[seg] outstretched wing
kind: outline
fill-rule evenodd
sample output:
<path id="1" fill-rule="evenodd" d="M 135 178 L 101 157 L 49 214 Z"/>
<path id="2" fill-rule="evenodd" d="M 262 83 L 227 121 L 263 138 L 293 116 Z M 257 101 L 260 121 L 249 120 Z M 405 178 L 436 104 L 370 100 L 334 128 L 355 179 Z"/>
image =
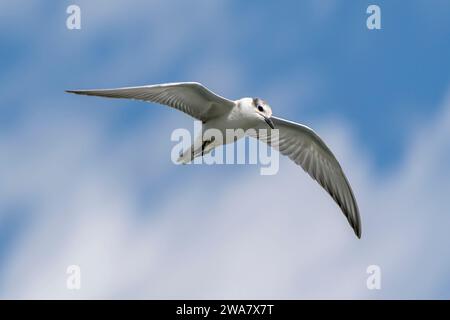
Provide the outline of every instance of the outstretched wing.
<path id="1" fill-rule="evenodd" d="M 311 129 L 306 126 L 279 118 L 275 117 L 271 117 L 275 126 L 279 131 L 278 141 L 274 137 L 258 136 L 259 139 L 267 143 L 276 149 L 282 154 L 287 156 L 293 161 L 300 166 L 330 194 L 343 212 L 358 238 L 361 238 L 361 224 L 359 210 L 351 187 L 339 163 L 331 151 L 319 136 Z"/>
<path id="2" fill-rule="evenodd" d="M 78 94 L 104 97 L 133 99 L 164 104 L 179 110 L 199 120 L 204 121 L 219 116 L 228 112 L 233 108 L 234 102 L 218 95 L 212 92 L 201 84 L 193 82 L 185 82 L 183 83 L 172 83 L 134 87 L 130 87 L 111 89 L 77 90 L 67 90 L 66 92 Z"/>

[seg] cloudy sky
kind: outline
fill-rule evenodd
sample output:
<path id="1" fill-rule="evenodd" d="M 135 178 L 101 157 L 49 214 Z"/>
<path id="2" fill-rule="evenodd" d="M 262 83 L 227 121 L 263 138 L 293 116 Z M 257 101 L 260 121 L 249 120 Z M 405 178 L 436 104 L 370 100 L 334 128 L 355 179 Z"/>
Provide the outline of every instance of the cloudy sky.
<path id="1" fill-rule="evenodd" d="M 0 2 L 0 97 L 0 298 L 322 298 L 365 299 L 450 298 L 450 206 L 448 197 L 450 189 L 450 4 L 447 0 L 375 1 L 312 0 L 308 1 L 146 1 L 128 0 L 51 2 L 34 0 Z M 221 95 L 234 99 L 255 95 L 269 101 L 276 115 L 310 125 L 324 138 L 339 159 L 353 187 L 362 214 L 363 236 L 358 241 L 332 199 L 296 165 L 282 157 L 278 175 L 261 177 L 258 165 L 205 165 L 175 166 L 169 156 L 175 143 L 169 137 L 176 128 L 194 129 L 192 118 L 155 104 L 77 96 L 65 94 L 65 89 L 129 86 L 178 81 L 199 81 Z M 368 30 L 366 8 L 371 4 L 380 5 L 382 30 Z M 66 29 L 67 7 L 76 3 L 81 9 L 81 30 Z M 81 290 L 67 290 L 67 269 L 71 264 L 81 267 Z M 379 265 L 381 272 L 381 290 L 368 290 L 366 283 L 369 265 Z"/>

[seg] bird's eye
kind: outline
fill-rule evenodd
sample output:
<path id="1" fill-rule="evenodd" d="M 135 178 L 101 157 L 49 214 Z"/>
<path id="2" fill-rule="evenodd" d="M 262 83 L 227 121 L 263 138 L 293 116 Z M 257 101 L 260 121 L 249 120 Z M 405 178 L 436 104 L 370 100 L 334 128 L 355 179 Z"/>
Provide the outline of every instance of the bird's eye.
<path id="1" fill-rule="evenodd" d="M 260 105 L 257 107 L 260 112 L 263 112 L 264 110 L 264 108 Z"/>

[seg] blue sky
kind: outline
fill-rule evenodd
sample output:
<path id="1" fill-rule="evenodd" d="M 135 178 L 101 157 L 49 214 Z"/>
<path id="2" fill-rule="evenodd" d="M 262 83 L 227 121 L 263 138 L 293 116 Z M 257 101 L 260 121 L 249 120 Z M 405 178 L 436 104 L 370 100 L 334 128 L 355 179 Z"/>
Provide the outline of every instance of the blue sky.
<path id="1" fill-rule="evenodd" d="M 0 58 L 1 78 L 0 133 L 1 166 L 0 197 L 0 296 L 6 298 L 116 298 L 195 297 L 366 298 L 449 298 L 450 260 L 446 253 L 450 207 L 446 201 L 450 175 L 450 82 L 449 1 L 256 1 L 116 1 L 4 2 L 0 5 Z M 193 128 L 192 119 L 166 108 L 139 102 L 90 98 L 64 94 L 65 89 L 129 86 L 178 81 L 199 81 L 221 95 L 235 99 L 245 96 L 259 96 L 270 102 L 275 115 L 301 122 L 317 130 L 337 155 L 353 186 L 362 213 L 363 239 L 357 242 L 333 201 L 296 166 L 284 158 L 277 177 L 259 177 L 257 166 L 174 166 L 170 160 L 170 133 L 177 128 Z M 66 266 L 77 263 L 82 267 L 83 290 L 73 292 L 65 289 Z M 365 286 L 367 265 L 379 264 L 383 273 L 383 290 L 370 292 Z M 379 4 L 382 14 L 382 29 L 373 31 L 366 29 L 367 5 Z M 66 29 L 66 6 L 77 3 L 81 9 L 81 30 Z M 252 207 L 238 198 L 244 194 L 271 195 L 271 205 Z M 257 276 L 267 280 L 261 288 Z"/>

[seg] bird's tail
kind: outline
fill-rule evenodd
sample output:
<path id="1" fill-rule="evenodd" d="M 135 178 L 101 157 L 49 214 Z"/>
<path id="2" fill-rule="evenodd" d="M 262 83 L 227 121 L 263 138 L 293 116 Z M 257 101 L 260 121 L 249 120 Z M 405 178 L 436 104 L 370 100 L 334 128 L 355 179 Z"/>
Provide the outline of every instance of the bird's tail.
<path id="1" fill-rule="evenodd" d="M 186 164 L 194 160 L 196 157 L 201 156 L 202 156 L 202 146 L 197 146 L 194 144 L 184 151 L 181 152 L 178 159 L 177 160 L 178 163 L 182 164 Z"/>
<path id="2" fill-rule="evenodd" d="M 192 161 L 194 158 L 193 145 L 186 150 L 181 152 L 177 160 L 177 163 L 182 164 L 186 164 Z"/>
<path id="3" fill-rule="evenodd" d="M 212 141 L 204 141 L 204 142 L 191 145 L 189 148 L 184 151 L 180 153 L 179 157 L 176 161 L 181 164 L 186 164 L 193 161 L 196 157 L 203 156 L 211 152 L 214 147 L 214 145 L 210 142 Z"/>

